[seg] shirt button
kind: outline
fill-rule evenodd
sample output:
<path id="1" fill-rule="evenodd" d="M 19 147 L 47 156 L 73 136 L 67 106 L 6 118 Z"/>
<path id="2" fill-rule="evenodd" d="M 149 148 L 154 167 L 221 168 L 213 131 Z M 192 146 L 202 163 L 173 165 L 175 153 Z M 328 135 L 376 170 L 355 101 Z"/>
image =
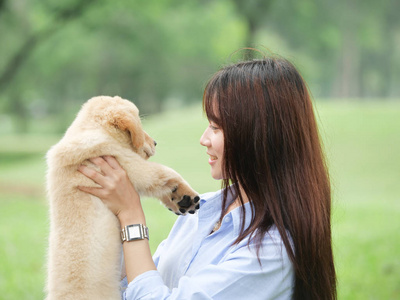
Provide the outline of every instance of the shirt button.
<path id="1" fill-rule="evenodd" d="M 231 221 L 231 217 L 230 216 L 226 216 L 225 219 L 225 223 L 230 222 Z"/>

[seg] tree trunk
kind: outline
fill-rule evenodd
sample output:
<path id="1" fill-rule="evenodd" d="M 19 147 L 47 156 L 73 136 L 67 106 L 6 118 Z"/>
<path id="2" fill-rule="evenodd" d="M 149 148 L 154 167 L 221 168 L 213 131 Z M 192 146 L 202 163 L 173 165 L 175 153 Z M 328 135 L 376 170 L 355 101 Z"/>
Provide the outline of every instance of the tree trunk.
<path id="1" fill-rule="evenodd" d="M 18 71 L 33 52 L 37 45 L 44 40 L 48 38 L 58 30 L 67 22 L 69 22 L 81 16 L 91 4 L 97 2 L 93 0 L 86 0 L 84 1 L 78 1 L 75 6 L 65 8 L 56 12 L 54 16 L 55 23 L 52 23 L 42 30 L 31 34 L 31 36 L 23 43 L 19 50 L 16 51 L 13 57 L 9 60 L 4 69 L 0 74 L 0 91 L 4 89 L 15 77 Z"/>
<path id="2" fill-rule="evenodd" d="M 11 112 L 12 112 L 15 132 L 21 134 L 21 133 L 25 133 L 27 132 L 29 127 L 28 116 L 28 112 L 22 100 L 20 95 L 14 95 L 11 103 Z"/>

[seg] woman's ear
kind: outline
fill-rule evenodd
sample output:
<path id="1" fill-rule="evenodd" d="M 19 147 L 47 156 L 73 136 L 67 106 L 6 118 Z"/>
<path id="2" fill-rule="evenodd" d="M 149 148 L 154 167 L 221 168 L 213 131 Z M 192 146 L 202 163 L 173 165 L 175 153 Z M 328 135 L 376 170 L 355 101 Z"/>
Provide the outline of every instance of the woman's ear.
<path id="1" fill-rule="evenodd" d="M 139 117 L 132 114 L 127 111 L 117 111 L 119 112 L 114 112 L 111 123 L 116 127 L 123 131 L 127 131 L 130 133 L 132 144 L 135 149 L 141 149 L 144 145 L 144 138 L 145 138 L 140 119 Z"/>

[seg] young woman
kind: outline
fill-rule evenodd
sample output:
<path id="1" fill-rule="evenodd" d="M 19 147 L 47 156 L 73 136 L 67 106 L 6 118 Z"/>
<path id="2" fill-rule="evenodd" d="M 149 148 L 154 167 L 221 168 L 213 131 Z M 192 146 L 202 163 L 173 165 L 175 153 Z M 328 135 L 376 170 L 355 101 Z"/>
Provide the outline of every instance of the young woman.
<path id="1" fill-rule="evenodd" d="M 222 191 L 202 195 L 198 214 L 179 216 L 168 237 L 158 248 L 152 259 L 147 239 L 123 243 L 128 286 L 124 294 L 124 299 L 336 299 L 336 280 L 331 241 L 331 202 L 330 185 L 312 105 L 306 84 L 294 66 L 284 58 L 269 57 L 259 60 L 246 61 L 223 68 L 212 77 L 205 89 L 203 100 L 203 106 L 209 120 L 209 124 L 199 142 L 207 148 L 212 178 L 223 181 Z M 81 188 L 83 190 L 101 198 L 120 220 L 121 228 L 131 224 L 146 224 L 139 197 L 123 170 L 113 157 L 94 158 L 93 162 L 101 168 L 103 175 L 83 167 L 79 170 L 100 185 L 100 189 Z"/>

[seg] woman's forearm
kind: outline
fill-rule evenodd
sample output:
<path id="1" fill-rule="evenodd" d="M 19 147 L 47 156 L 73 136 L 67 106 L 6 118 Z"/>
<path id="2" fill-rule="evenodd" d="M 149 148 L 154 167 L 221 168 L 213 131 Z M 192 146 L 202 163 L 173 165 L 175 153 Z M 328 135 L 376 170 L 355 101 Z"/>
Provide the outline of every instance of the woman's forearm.
<path id="1" fill-rule="evenodd" d="M 125 265 L 128 283 L 135 279 L 139 275 L 148 271 L 152 270 L 156 270 L 155 264 L 154 264 L 151 253 L 148 239 L 144 238 L 146 239 L 141 240 L 137 240 L 123 243 L 123 248 L 125 263 Z M 133 211 L 122 214 L 118 216 L 122 228 L 129 225 L 136 224 L 141 224 L 146 225 L 145 217 L 141 206 Z"/>

